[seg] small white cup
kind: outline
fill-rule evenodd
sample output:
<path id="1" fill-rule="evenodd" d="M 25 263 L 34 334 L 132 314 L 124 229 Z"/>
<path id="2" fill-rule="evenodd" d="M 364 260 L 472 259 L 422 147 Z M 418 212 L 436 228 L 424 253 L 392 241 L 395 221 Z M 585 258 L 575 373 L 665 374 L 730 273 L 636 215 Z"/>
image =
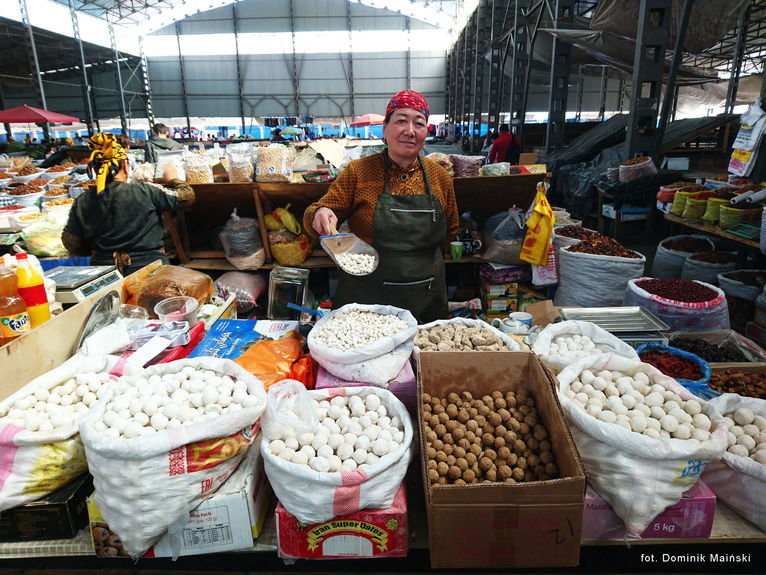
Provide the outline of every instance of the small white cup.
<path id="1" fill-rule="evenodd" d="M 523 323 L 529 327 L 531 327 L 533 317 L 530 313 L 526 312 L 513 312 L 509 314 L 510 319 Z"/>
<path id="2" fill-rule="evenodd" d="M 496 318 L 492 320 L 491 325 L 499 330 L 503 333 L 510 334 L 525 334 L 528 332 L 529 326 L 519 321 L 508 318 L 500 319 Z"/>

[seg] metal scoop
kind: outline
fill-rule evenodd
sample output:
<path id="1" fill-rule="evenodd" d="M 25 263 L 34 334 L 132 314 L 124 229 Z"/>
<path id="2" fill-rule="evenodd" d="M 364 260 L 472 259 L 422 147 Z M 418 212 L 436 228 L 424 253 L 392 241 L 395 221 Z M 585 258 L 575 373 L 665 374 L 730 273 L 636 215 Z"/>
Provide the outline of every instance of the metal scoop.
<path id="1" fill-rule="evenodd" d="M 321 246 L 330 257 L 342 270 L 351 275 L 361 276 L 368 275 L 376 270 L 379 262 L 379 254 L 374 248 L 352 233 L 339 234 L 335 228 L 330 227 L 331 235 L 321 236 L 320 241 Z"/>

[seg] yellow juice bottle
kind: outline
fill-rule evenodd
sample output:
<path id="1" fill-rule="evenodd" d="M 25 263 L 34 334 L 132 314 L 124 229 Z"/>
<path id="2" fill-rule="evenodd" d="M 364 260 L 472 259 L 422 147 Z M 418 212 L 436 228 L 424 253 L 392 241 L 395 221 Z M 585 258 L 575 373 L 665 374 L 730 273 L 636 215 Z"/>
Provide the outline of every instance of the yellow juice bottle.
<path id="1" fill-rule="evenodd" d="M 16 258 L 17 262 L 18 292 L 26 304 L 32 328 L 34 328 L 50 319 L 50 307 L 48 302 L 43 280 L 41 276 L 30 264 L 26 253 L 17 253 Z"/>

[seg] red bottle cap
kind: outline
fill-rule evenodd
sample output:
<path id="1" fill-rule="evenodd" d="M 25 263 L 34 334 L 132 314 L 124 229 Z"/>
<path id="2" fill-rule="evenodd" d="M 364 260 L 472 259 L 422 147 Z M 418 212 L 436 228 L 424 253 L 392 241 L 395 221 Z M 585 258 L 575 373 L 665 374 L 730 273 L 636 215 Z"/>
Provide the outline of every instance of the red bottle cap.
<path id="1" fill-rule="evenodd" d="M 28 254 L 25 252 L 21 252 L 16 254 L 16 261 L 23 260 L 27 260 L 28 258 Z"/>

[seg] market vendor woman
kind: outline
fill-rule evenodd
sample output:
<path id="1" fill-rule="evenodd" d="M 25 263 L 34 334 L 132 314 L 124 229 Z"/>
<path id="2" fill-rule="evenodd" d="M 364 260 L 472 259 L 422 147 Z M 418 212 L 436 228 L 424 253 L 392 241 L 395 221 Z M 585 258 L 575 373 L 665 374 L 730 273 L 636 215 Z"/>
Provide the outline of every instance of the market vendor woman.
<path id="1" fill-rule="evenodd" d="M 386 108 L 383 136 L 387 149 L 380 153 L 351 162 L 330 187 L 326 195 L 307 209 L 304 215 L 304 227 L 326 236 L 343 221 L 348 220 L 351 231 L 376 248 L 381 258 L 376 271 L 367 276 L 352 276 L 342 272 L 334 302 L 336 308 L 347 303 L 386 304 L 409 309 L 421 323 L 447 317 L 447 298 L 444 263 L 441 254 L 458 232 L 459 224 L 452 179 L 446 170 L 434 162 L 419 156 L 427 134 L 429 109 L 426 100 L 417 92 L 406 90 L 394 95 Z"/>
<path id="2" fill-rule="evenodd" d="M 97 133 L 90 140 L 91 155 L 88 169 L 89 175 L 96 178 L 96 184 L 76 199 L 69 214 L 69 218 L 62 235 L 62 243 L 72 255 L 81 256 L 92 255 L 91 264 L 96 265 L 117 265 L 125 276 L 158 259 L 168 264 L 168 259 L 162 249 L 163 230 L 162 211 L 174 212 L 177 207 L 190 207 L 194 199 L 194 192 L 188 184 L 175 178 L 175 168 L 169 164 L 164 175 L 164 183 L 174 189 L 144 182 L 128 183 L 130 168 L 125 150 L 110 133 Z"/>

